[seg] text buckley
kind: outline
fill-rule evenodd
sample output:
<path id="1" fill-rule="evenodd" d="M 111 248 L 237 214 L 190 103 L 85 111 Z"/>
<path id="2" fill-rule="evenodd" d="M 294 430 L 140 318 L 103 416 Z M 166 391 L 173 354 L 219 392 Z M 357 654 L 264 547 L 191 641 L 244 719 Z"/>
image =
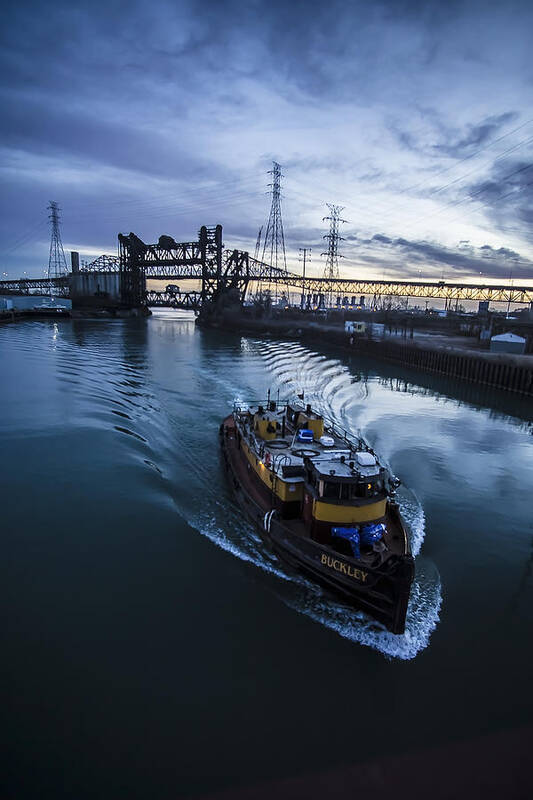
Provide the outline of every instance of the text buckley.
<path id="1" fill-rule="evenodd" d="M 333 569 L 338 572 L 345 574 L 362 582 L 366 581 L 368 573 L 364 571 L 354 567 L 324 553 L 321 556 L 321 563 Z"/>

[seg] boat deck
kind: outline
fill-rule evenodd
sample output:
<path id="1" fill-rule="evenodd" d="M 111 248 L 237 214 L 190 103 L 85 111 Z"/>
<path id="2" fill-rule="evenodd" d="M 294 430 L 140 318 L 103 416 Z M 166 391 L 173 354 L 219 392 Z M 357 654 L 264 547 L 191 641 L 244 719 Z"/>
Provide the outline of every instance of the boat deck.
<path id="1" fill-rule="evenodd" d="M 286 482 L 302 483 L 303 476 L 291 477 L 289 468 L 303 468 L 305 458 L 311 458 L 316 466 L 325 474 L 334 468 L 336 476 L 349 478 L 353 475 L 350 465 L 357 452 L 354 446 L 330 427 L 325 425 L 323 438 L 328 438 L 332 443 L 326 444 L 316 439 L 308 443 L 299 441 L 298 433 L 288 421 L 284 424 L 286 434 L 269 440 L 264 440 L 256 436 L 251 425 L 251 419 L 245 411 L 239 415 L 239 430 L 252 449 L 268 462 L 269 469 Z M 376 458 L 374 465 L 368 466 L 357 464 L 357 470 L 363 479 L 375 476 L 379 471 L 380 465 Z M 263 417 L 280 427 L 284 410 L 264 412 Z M 360 449 L 375 455 L 362 440 L 359 444 Z"/>
<path id="2" fill-rule="evenodd" d="M 267 491 L 254 480 L 251 480 L 246 460 L 239 455 L 236 432 L 238 432 L 234 417 L 228 417 L 224 424 L 228 432 L 227 443 L 227 448 L 236 482 L 234 488 L 240 486 L 244 488 L 246 493 L 256 505 L 263 509 L 266 514 L 273 506 L 272 499 Z M 399 516 L 389 507 L 384 521 L 386 525 L 386 531 L 384 535 L 384 542 L 388 553 L 403 555 L 408 549 L 405 532 Z M 310 526 L 300 518 L 283 520 L 283 524 L 297 535 L 307 539 L 311 538 L 310 533 Z M 366 556 L 362 552 L 362 560 L 374 560 L 374 553 Z M 299 459 L 302 464 L 303 459 Z"/>

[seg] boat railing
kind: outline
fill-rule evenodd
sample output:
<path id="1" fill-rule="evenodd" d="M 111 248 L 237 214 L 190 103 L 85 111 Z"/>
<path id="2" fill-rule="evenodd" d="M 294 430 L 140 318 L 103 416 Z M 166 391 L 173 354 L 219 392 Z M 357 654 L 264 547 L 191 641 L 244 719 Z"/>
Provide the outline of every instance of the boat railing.
<path id="1" fill-rule="evenodd" d="M 342 428 L 332 420 L 325 415 L 322 415 L 324 422 L 324 427 L 326 432 L 330 432 L 339 437 L 349 445 L 350 449 L 370 451 L 371 449 L 362 437 L 361 435 L 356 435 L 349 433 L 346 429 Z"/>
<path id="2" fill-rule="evenodd" d="M 350 449 L 373 452 L 371 448 L 360 434 L 356 435 L 352 434 L 340 426 L 325 414 L 320 414 L 324 422 L 325 432 L 330 432 L 345 442 Z M 263 404 L 266 409 L 268 400 L 256 400 L 234 401 L 233 406 L 233 411 L 237 414 L 245 414 L 249 409 Z M 276 400 L 277 407 L 290 405 L 291 400 Z"/>

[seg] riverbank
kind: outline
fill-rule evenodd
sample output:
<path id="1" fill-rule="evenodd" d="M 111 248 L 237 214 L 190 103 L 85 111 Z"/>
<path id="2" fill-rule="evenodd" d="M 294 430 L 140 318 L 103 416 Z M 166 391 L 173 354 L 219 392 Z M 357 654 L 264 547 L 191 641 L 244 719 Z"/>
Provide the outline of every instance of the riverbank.
<path id="1" fill-rule="evenodd" d="M 7 309 L 0 310 L 0 323 L 8 323 L 20 321 L 25 319 L 56 318 L 67 318 L 71 317 L 71 313 L 70 309 L 65 308 L 49 309 Z"/>
<path id="2" fill-rule="evenodd" d="M 477 341 L 466 337 L 437 335 L 407 336 L 384 335 L 378 339 L 365 335 L 350 335 L 339 325 L 304 320 L 300 321 L 276 319 L 256 319 L 235 313 L 228 313 L 214 321 L 198 319 L 200 325 L 243 333 L 305 341 L 314 345 L 327 343 L 342 350 L 396 363 L 405 366 L 507 391 L 533 397 L 533 356 L 489 352 L 481 348 Z"/>
<path id="3" fill-rule="evenodd" d="M 141 308 L 125 309 L 120 308 L 106 309 L 89 308 L 85 309 L 54 308 L 46 309 L 35 308 L 27 309 L 8 309 L 0 310 L 0 323 L 10 323 L 30 319 L 52 318 L 59 319 L 73 318 L 76 319 L 111 319 L 118 318 L 122 319 L 134 317 L 144 317 L 152 315 L 148 308 L 142 307 Z"/>

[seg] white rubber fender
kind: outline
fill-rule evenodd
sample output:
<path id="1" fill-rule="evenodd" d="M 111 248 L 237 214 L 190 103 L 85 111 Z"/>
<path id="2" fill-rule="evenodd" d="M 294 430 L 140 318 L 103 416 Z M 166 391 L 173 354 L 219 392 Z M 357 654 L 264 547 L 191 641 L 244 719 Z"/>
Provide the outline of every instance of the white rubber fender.
<path id="1" fill-rule="evenodd" d="M 265 530 L 265 531 L 270 532 L 270 529 L 273 515 L 276 513 L 274 508 L 265 514 L 263 522 L 263 526 Z"/>

